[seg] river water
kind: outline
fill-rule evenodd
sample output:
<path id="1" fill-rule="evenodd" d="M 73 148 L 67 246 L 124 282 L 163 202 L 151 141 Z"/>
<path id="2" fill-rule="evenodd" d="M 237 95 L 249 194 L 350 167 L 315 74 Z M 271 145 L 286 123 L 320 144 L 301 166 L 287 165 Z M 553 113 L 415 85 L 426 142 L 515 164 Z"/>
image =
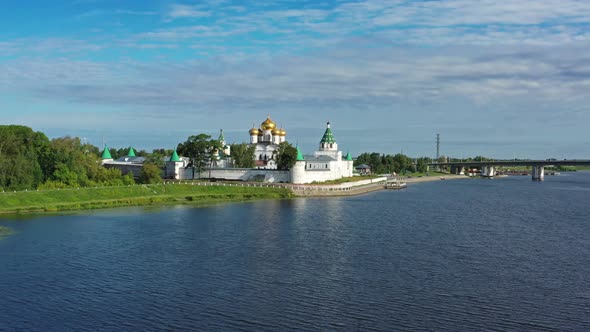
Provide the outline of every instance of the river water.
<path id="1" fill-rule="evenodd" d="M 545 178 L 543 183 L 532 182 L 528 176 L 490 180 L 474 179 L 412 184 L 405 191 L 383 191 L 355 197 L 264 201 L 216 205 L 209 207 L 128 208 L 46 216 L 2 217 L 0 225 L 13 228 L 16 233 L 0 240 L 0 330 L 45 331 L 197 330 L 202 331 L 268 330 L 453 331 L 590 331 L 590 173 L 580 172 Z"/>

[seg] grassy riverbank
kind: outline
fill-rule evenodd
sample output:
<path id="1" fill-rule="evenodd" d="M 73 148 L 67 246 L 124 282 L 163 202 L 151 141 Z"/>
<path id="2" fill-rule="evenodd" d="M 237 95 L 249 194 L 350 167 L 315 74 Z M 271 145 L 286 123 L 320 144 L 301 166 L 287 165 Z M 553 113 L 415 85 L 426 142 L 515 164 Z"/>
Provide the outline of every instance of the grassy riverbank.
<path id="1" fill-rule="evenodd" d="M 90 209 L 114 207 L 164 204 L 213 203 L 218 202 L 291 197 L 291 191 L 283 188 L 226 186 L 209 186 L 184 184 L 139 185 L 124 187 L 85 188 L 75 189 L 0 193 L 0 214 L 15 213 L 44 212 Z"/>

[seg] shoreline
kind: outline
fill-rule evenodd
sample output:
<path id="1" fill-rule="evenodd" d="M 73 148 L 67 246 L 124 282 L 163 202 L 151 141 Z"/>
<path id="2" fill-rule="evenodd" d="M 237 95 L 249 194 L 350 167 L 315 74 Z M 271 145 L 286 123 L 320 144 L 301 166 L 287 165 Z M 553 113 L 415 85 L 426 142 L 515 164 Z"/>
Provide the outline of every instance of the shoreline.
<path id="1" fill-rule="evenodd" d="M 106 187 L 74 188 L 58 190 L 15 192 L 0 193 L 0 216 L 27 214 L 39 214 L 89 210 L 124 207 L 145 206 L 190 205 L 199 206 L 220 203 L 228 203 L 270 199 L 285 199 L 297 197 L 333 197 L 354 196 L 384 190 L 384 181 L 349 187 L 347 190 L 336 190 L 337 185 L 321 185 L 305 186 L 282 184 L 255 184 L 251 183 L 229 184 L 221 182 L 217 183 L 184 184 L 180 183 L 171 184 L 141 185 L 117 187 Z M 471 178 L 463 175 L 450 175 L 402 178 L 398 179 L 407 184 Z"/>
<path id="2" fill-rule="evenodd" d="M 296 188 L 291 188 L 296 197 L 331 197 L 354 196 L 382 190 L 386 190 L 384 187 L 385 180 L 381 182 L 372 183 L 352 187 L 346 190 L 339 190 L 334 186 L 332 190 L 330 190 L 330 186 L 321 186 L 317 185 L 311 186 L 293 186 Z M 450 174 L 442 176 L 440 175 L 406 178 L 399 178 L 399 181 L 404 182 L 408 184 L 413 183 L 432 182 L 446 180 L 471 179 L 470 177 L 463 175 L 457 175 Z M 298 187 L 303 187 L 306 189 L 298 189 Z"/>
<path id="3" fill-rule="evenodd" d="M 425 176 L 421 177 L 414 177 L 402 179 L 402 181 L 408 183 L 432 182 L 436 181 L 451 180 L 466 179 L 470 179 L 472 178 L 465 175 L 446 174 L 448 175 Z"/>
<path id="4" fill-rule="evenodd" d="M 0 216 L 24 214 L 37 214 L 109 208 L 141 206 L 186 205 L 204 205 L 228 202 L 238 202 L 268 199 L 281 199 L 294 197 L 292 192 L 286 188 L 270 187 L 231 186 L 203 184 L 161 184 L 157 185 L 143 185 L 116 187 L 97 187 L 61 190 L 10 192 L 0 194 Z"/>

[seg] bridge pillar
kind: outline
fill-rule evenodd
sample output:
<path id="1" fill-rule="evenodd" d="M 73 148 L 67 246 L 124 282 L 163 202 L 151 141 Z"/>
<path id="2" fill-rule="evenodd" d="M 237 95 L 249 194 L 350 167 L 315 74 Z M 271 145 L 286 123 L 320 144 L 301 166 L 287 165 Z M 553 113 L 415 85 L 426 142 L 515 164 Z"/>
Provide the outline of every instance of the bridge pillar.
<path id="1" fill-rule="evenodd" d="M 495 176 L 495 167 L 493 166 L 482 166 L 481 171 L 481 176 L 484 177 L 488 177 L 490 178 Z"/>
<path id="2" fill-rule="evenodd" d="M 532 169 L 532 180 L 535 181 L 543 181 L 544 179 L 544 166 L 533 166 Z"/>

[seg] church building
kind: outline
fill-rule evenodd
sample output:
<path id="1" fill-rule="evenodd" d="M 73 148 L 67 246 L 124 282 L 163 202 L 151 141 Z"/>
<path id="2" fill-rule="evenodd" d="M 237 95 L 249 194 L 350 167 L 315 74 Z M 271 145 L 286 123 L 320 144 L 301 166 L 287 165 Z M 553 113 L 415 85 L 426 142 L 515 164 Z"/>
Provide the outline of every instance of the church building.
<path id="1" fill-rule="evenodd" d="M 286 131 L 282 128 L 278 128 L 275 122 L 270 119 L 269 115 L 266 120 L 260 124 L 260 128 L 253 127 L 249 130 L 250 138 L 250 144 L 256 146 L 255 151 L 255 164 L 257 168 L 273 169 L 277 168 L 275 155 L 279 144 L 286 141 Z"/>
<path id="2" fill-rule="evenodd" d="M 300 184 L 315 182 L 320 182 L 339 179 L 343 177 L 349 177 L 353 176 L 353 160 L 349 152 L 344 158 L 341 151 L 338 150 L 338 145 L 332 132 L 330 122 L 328 122 L 327 127 L 319 143 L 319 149 L 311 155 L 303 155 L 299 149 L 295 165 L 291 170 L 291 183 Z"/>
<path id="3" fill-rule="evenodd" d="M 259 128 L 254 127 L 249 130 L 250 140 L 249 144 L 255 146 L 254 158 L 256 167 L 251 169 L 242 169 L 230 167 L 230 147 L 226 142 L 221 129 L 218 140 L 221 144 L 222 148 L 214 154 L 211 169 L 200 174 L 195 174 L 194 169 L 188 167 L 189 162 L 188 158 L 179 156 L 175 149 L 170 158 L 166 158 L 166 165 L 163 169 L 163 178 L 182 180 L 198 178 L 206 176 L 212 178 L 228 180 L 277 182 L 288 182 L 299 184 L 328 181 L 353 176 L 353 160 L 349 152 L 345 157 L 339 149 L 329 121 L 320 142 L 318 150 L 308 155 L 303 155 L 298 147 L 295 165 L 289 170 L 277 170 L 276 155 L 279 144 L 286 141 L 286 132 L 283 128 L 279 128 L 269 115 Z M 104 167 L 121 169 L 122 173 L 132 173 L 136 178 L 140 174 L 143 164 L 144 158 L 136 157 L 131 147 L 128 156 L 113 161 L 106 145 L 102 157 L 102 163 Z"/>

